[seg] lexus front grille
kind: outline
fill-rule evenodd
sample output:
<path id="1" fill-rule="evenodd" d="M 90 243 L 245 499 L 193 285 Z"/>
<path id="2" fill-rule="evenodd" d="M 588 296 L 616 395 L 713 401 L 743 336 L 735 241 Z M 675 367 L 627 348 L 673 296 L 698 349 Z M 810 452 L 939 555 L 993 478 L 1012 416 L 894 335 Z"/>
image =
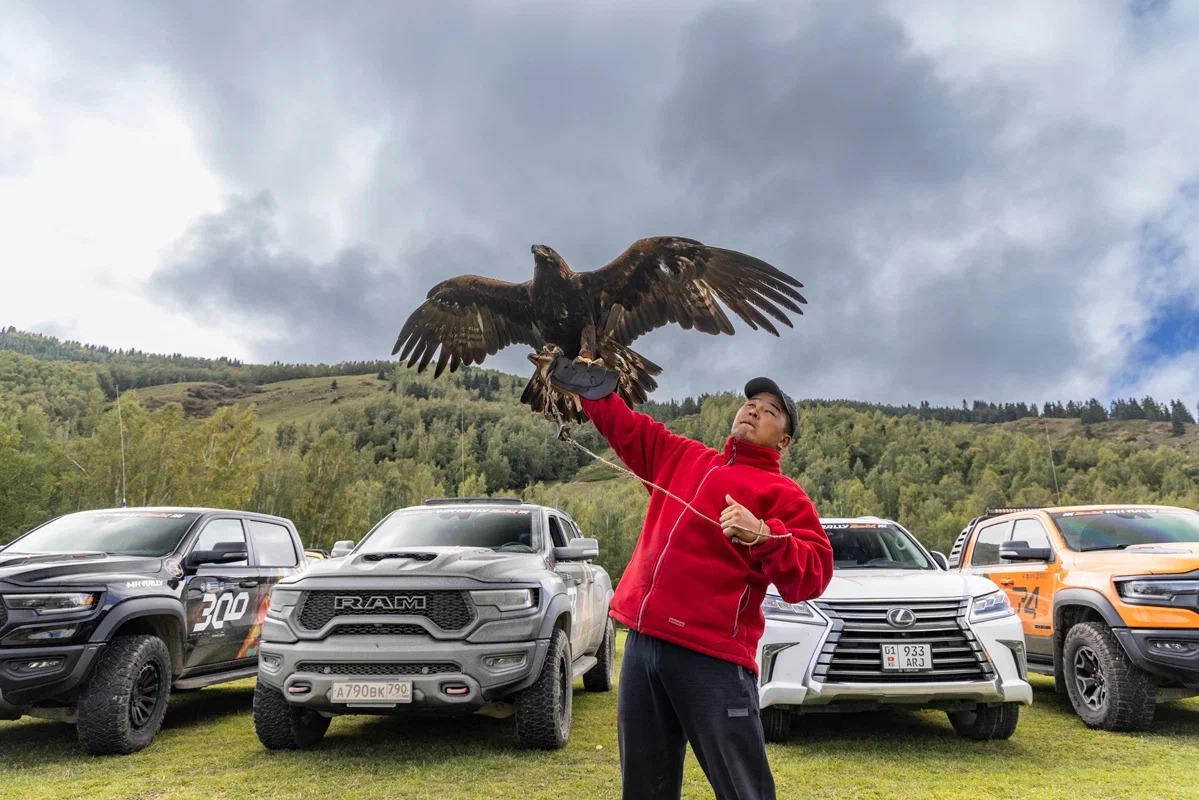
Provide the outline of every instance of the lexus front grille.
<path id="1" fill-rule="evenodd" d="M 833 630 L 823 646 L 813 673 L 815 678 L 826 683 L 883 683 L 890 684 L 977 681 L 992 680 L 994 671 L 981 645 L 965 621 L 969 599 L 945 601 L 816 601 L 816 606 L 833 621 Z M 882 646 L 886 644 L 914 644 L 927 643 L 930 647 L 932 670 L 909 672 L 883 669 Z M 888 616 L 895 608 L 912 611 L 911 617 L 901 614 L 902 628 L 888 621 Z"/>

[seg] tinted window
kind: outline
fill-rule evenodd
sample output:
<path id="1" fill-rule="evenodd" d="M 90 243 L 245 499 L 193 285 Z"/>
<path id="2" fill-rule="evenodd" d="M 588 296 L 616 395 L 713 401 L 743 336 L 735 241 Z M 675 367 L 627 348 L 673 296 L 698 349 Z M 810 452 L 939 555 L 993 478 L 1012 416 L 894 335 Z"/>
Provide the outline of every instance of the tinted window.
<path id="1" fill-rule="evenodd" d="M 1014 522 L 1014 528 L 1011 541 L 1022 541 L 1032 548 L 1047 548 L 1052 549 L 1048 535 L 1040 521 L 1033 519 L 1019 519 Z"/>
<path id="2" fill-rule="evenodd" d="M 447 546 L 485 547 L 497 550 L 531 552 L 539 549 L 539 541 L 532 527 L 532 514 L 528 509 L 426 508 L 415 508 L 395 512 L 386 518 L 364 539 L 355 552 L 362 553 L 391 552 L 408 547 Z"/>
<path id="3" fill-rule="evenodd" d="M 1005 563 L 999 557 L 999 545 L 1010 538 L 1012 527 L 1011 521 L 1004 521 L 981 528 L 977 535 L 970 561 L 971 566 L 984 566 L 997 565 Z"/>
<path id="4" fill-rule="evenodd" d="M 175 551 L 184 535 L 198 517 L 195 513 L 122 511 L 86 512 L 68 515 L 49 522 L 9 546 L 8 553 L 41 553 L 95 551 L 122 555 L 160 557 Z"/>
<path id="5" fill-rule="evenodd" d="M 298 558 L 290 531 L 284 526 L 278 524 L 254 520 L 247 520 L 246 525 L 252 539 L 256 565 L 267 567 L 292 567 L 298 565 Z"/>
<path id="6" fill-rule="evenodd" d="M 239 543 L 245 547 L 246 540 L 241 521 L 236 519 L 216 519 L 209 522 L 202 531 L 193 550 L 213 550 L 219 544 Z M 248 561 L 243 559 L 239 561 L 227 562 L 220 566 L 248 566 Z"/>
<path id="7" fill-rule="evenodd" d="M 549 527 L 552 545 L 556 547 L 566 546 L 567 542 L 566 536 L 561 526 L 560 521 L 555 515 L 548 516 L 549 523 Z"/>
<path id="8" fill-rule="evenodd" d="M 887 523 L 828 523 L 823 526 L 833 548 L 834 567 L 838 569 L 855 568 L 882 569 L 935 569 L 934 565 L 928 560 L 913 539 L 896 525 Z"/>
<path id="9" fill-rule="evenodd" d="M 1139 508 L 1135 508 L 1053 513 L 1053 518 L 1070 549 L 1079 551 L 1117 549 L 1140 544 L 1167 544 L 1173 542 L 1199 542 L 1199 513 L 1179 508 Z"/>

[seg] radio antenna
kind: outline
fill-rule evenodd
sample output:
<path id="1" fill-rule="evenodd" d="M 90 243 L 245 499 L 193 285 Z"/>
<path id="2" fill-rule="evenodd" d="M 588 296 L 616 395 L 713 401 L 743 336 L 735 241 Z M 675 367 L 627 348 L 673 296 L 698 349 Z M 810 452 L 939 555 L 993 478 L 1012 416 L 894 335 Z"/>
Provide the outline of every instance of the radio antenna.
<path id="1" fill-rule="evenodd" d="M 1061 505 L 1060 492 L 1053 455 L 1052 445 L 1050 441 L 1048 427 L 1046 421 L 1042 420 L 1045 434 L 1053 478 L 1057 505 Z"/>
<path id="2" fill-rule="evenodd" d="M 116 400 L 120 435 L 120 452 L 121 474 L 120 497 L 120 504 L 122 508 L 127 508 L 126 487 L 125 445 L 124 440 L 123 419 L 121 408 L 119 385 L 114 378 L 114 384 L 117 390 L 117 396 Z"/>

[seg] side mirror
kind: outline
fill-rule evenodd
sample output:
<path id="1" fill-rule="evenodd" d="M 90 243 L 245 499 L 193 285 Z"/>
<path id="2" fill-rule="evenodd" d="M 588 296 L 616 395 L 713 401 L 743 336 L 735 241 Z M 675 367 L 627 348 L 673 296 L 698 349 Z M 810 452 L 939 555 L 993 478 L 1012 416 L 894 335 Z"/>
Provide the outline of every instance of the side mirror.
<path id="1" fill-rule="evenodd" d="M 226 564 L 248 560 L 248 551 L 245 542 L 219 542 L 210 550 L 195 550 L 190 553 L 187 559 L 188 566 L 195 567 L 206 564 Z"/>
<path id="2" fill-rule="evenodd" d="M 950 570 L 946 556 L 942 553 L 938 551 L 930 551 L 933 560 L 942 570 Z"/>
<path id="3" fill-rule="evenodd" d="M 1038 561 L 1049 562 L 1053 561 L 1053 552 L 1051 548 L 1045 547 L 1030 547 L 1026 541 L 1009 541 L 1000 545 L 999 556 L 1001 560 L 1014 561 Z"/>
<path id="4" fill-rule="evenodd" d="M 597 558 L 599 551 L 598 541 L 593 538 L 578 538 L 570 540 L 567 546 L 553 548 L 553 555 L 556 560 L 583 560 Z"/>
<path id="5" fill-rule="evenodd" d="M 338 540 L 333 546 L 330 552 L 330 558 L 337 558 L 347 555 L 353 550 L 355 543 L 353 540 Z"/>

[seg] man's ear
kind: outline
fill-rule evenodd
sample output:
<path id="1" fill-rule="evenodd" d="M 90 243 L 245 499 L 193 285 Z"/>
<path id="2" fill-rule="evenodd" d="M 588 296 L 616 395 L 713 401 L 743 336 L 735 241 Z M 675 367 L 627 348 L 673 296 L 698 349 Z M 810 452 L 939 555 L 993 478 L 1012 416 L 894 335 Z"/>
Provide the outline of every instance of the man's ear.
<path id="1" fill-rule="evenodd" d="M 778 444 L 778 448 L 780 452 L 784 450 L 792 441 L 792 437 L 788 434 L 784 434 L 784 435 Z"/>

